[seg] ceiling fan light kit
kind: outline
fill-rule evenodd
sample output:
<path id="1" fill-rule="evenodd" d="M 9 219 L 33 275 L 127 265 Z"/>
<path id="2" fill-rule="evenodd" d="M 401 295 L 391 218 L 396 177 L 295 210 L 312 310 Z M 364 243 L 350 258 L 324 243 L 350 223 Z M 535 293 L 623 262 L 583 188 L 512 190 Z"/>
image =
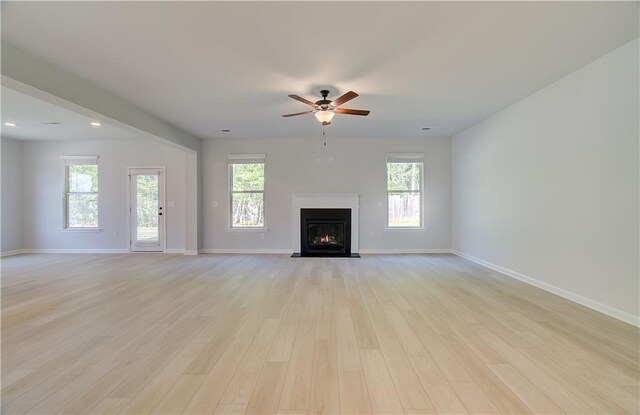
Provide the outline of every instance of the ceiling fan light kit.
<path id="1" fill-rule="evenodd" d="M 313 110 L 283 115 L 283 117 L 288 117 L 313 113 L 318 121 L 320 121 L 323 126 L 330 125 L 333 118 L 336 114 L 367 116 L 370 112 L 369 110 L 359 110 L 338 108 L 340 105 L 357 97 L 359 95 L 352 91 L 347 92 L 333 101 L 327 99 L 329 92 L 328 90 L 321 90 L 322 99 L 315 102 L 306 99 L 294 94 L 288 96 L 291 98 L 301 102 L 314 108 Z"/>
<path id="2" fill-rule="evenodd" d="M 315 115 L 316 119 L 322 123 L 322 125 L 327 125 L 331 123 L 331 121 L 335 114 L 335 112 L 327 109 L 328 110 L 322 110 L 315 112 Z"/>

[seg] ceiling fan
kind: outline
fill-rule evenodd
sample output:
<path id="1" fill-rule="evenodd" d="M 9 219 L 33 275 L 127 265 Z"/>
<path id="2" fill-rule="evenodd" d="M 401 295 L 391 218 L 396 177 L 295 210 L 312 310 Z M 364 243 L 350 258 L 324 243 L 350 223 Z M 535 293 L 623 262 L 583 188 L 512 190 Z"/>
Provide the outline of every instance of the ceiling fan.
<path id="1" fill-rule="evenodd" d="M 367 110 L 337 108 L 341 105 L 359 96 L 358 94 L 352 91 L 347 92 L 333 101 L 327 99 L 329 92 L 328 90 L 321 90 L 322 99 L 315 102 L 315 103 L 299 96 L 294 94 L 288 96 L 293 99 L 297 100 L 314 108 L 313 110 L 283 115 L 283 117 L 288 117 L 314 113 L 316 118 L 321 122 L 323 126 L 331 124 L 331 120 L 336 113 L 340 114 L 366 116 L 371 112 Z"/>

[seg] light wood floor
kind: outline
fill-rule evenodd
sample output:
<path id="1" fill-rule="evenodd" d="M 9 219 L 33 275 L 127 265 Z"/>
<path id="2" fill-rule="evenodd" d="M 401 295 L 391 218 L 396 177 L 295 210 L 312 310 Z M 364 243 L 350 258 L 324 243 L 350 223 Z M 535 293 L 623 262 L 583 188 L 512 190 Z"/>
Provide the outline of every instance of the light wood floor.
<path id="1" fill-rule="evenodd" d="M 451 255 L 368 256 L 361 259 L 294 259 L 281 255 L 205 255 L 197 257 L 163 254 L 134 255 L 30 255 L 2 258 L 2 413 L 126 413 L 130 414 L 343 413 L 427 414 L 432 413 L 638 413 L 639 357 L 638 329 Z"/>

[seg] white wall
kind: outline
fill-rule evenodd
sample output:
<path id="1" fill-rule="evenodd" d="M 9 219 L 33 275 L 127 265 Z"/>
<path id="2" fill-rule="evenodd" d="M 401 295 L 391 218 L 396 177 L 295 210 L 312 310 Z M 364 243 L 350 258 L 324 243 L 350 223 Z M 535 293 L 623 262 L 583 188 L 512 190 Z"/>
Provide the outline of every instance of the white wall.
<path id="1" fill-rule="evenodd" d="M 22 143 L 19 141 L 2 137 L 0 146 L 1 158 L 1 184 L 2 188 L 1 203 L 1 245 L 0 249 L 3 254 L 22 249 L 23 245 L 23 229 L 22 200 L 23 196 L 22 187 L 23 182 L 22 177 Z"/>
<path id="2" fill-rule="evenodd" d="M 327 148 L 323 147 L 321 136 L 316 139 L 218 139 L 203 142 L 203 206 L 204 216 L 203 243 L 205 249 L 253 250 L 292 250 L 292 199 L 294 193 L 309 192 L 347 192 L 360 193 L 360 251 L 389 250 L 409 252 L 432 249 L 450 249 L 450 233 L 451 188 L 450 175 L 450 138 L 390 139 L 328 139 Z M 425 156 L 425 230 L 386 230 L 386 157 L 388 152 L 423 152 Z M 266 153 L 265 205 L 266 225 L 269 229 L 263 240 L 260 233 L 227 231 L 229 209 L 227 156 L 234 153 Z M 217 209 L 212 206 L 213 202 L 218 202 Z"/>
<path id="3" fill-rule="evenodd" d="M 573 298 L 629 321 L 638 321 L 639 265 L 638 219 L 639 173 L 638 40 L 635 40 L 454 137 L 452 144 L 453 192 L 453 245 L 456 250 L 569 292 Z"/>
<path id="4" fill-rule="evenodd" d="M 166 206 L 165 210 L 167 249 L 185 250 L 185 206 L 186 202 L 185 187 L 186 151 L 148 140 L 134 141 L 27 141 L 23 143 L 24 223 L 24 249 L 117 249 L 128 250 L 129 207 L 128 202 L 128 166 L 165 166 L 166 176 Z M 59 155 L 99 155 L 99 225 L 103 232 L 77 232 L 61 230 L 63 221 L 63 208 L 64 168 Z M 175 207 L 167 206 L 170 201 L 175 202 Z M 5 190 L 3 185 L 3 199 Z"/>

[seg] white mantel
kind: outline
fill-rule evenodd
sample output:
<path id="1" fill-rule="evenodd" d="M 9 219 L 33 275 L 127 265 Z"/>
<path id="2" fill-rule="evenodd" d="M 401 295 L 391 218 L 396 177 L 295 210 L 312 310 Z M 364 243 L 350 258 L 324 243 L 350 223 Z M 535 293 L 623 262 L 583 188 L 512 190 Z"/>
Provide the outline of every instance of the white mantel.
<path id="1" fill-rule="evenodd" d="M 351 209 L 351 250 L 352 254 L 359 253 L 359 193 L 294 193 L 293 198 L 293 204 L 292 233 L 294 252 L 300 252 L 301 248 L 300 241 L 300 209 L 305 208 L 347 208 Z"/>

